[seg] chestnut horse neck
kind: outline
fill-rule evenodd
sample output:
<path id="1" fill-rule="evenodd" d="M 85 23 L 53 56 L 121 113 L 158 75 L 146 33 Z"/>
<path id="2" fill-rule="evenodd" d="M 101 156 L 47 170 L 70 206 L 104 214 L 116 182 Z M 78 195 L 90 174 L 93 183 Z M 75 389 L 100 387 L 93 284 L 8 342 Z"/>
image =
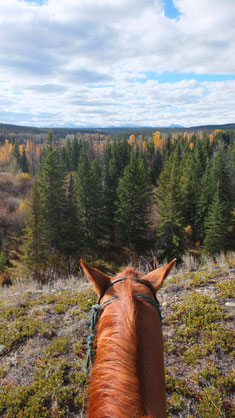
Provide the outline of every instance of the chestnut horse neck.
<path id="1" fill-rule="evenodd" d="M 141 283 L 131 279 L 138 278 L 140 274 L 131 269 L 126 269 L 120 276 L 124 275 L 127 279 L 114 286 L 110 295 L 117 298 L 111 303 L 107 304 L 99 320 L 96 338 L 96 356 L 89 387 L 89 401 L 88 416 L 93 418 L 138 417 L 151 417 L 166 418 L 163 346 L 160 317 L 154 306 L 146 300 L 135 297 L 136 294 L 146 295 L 148 299 L 153 297 L 152 291 Z M 109 299 L 109 289 L 106 294 Z"/>

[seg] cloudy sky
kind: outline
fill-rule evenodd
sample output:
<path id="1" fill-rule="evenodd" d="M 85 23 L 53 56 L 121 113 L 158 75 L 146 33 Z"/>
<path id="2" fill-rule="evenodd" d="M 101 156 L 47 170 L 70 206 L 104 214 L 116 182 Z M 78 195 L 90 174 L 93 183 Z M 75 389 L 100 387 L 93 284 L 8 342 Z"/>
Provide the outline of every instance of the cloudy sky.
<path id="1" fill-rule="evenodd" d="M 189 126 L 235 122 L 235 0 L 12 0 L 0 0 L 0 122 L 36 126 L 81 126 L 168 126 L 174 124 Z"/>

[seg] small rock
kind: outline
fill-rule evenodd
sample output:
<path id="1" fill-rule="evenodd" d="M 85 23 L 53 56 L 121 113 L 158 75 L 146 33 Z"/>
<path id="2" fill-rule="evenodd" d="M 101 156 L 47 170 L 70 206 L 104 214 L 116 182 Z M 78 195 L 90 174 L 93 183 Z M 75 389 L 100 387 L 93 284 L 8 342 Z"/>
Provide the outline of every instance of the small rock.
<path id="1" fill-rule="evenodd" d="M 227 302 L 226 301 L 225 306 L 231 307 L 235 307 L 235 302 Z"/>
<path id="2" fill-rule="evenodd" d="M 15 366 L 17 363 L 17 354 L 15 354 L 10 358 L 10 362 L 12 366 Z"/>
<path id="3" fill-rule="evenodd" d="M 6 350 L 6 347 L 4 345 L 0 344 L 0 356 L 4 354 L 5 354 Z"/>
<path id="4" fill-rule="evenodd" d="M 173 337 L 176 333 L 176 330 L 173 328 L 171 329 L 167 332 L 167 336 L 169 337 Z"/>

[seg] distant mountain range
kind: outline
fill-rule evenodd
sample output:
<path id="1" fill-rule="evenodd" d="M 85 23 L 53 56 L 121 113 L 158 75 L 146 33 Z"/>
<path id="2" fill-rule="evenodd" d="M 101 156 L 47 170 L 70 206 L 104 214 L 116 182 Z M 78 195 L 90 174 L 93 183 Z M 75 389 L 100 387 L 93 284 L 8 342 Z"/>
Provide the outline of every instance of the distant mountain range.
<path id="1" fill-rule="evenodd" d="M 176 125 L 174 124 L 167 127 L 151 127 L 145 126 L 141 127 L 133 126 L 112 126 L 103 128 L 101 127 L 78 127 L 48 128 L 43 127 L 43 128 L 27 126 L 22 126 L 0 123 L 0 137 L 3 138 L 3 136 L 12 134 L 29 136 L 31 134 L 38 135 L 43 137 L 48 134 L 49 129 L 52 129 L 55 136 L 58 137 L 64 137 L 68 134 L 73 134 L 78 131 L 82 133 L 100 133 L 109 135 L 113 135 L 124 132 L 128 134 L 132 133 L 141 134 L 150 134 L 155 131 L 169 132 L 195 131 L 206 130 L 209 132 L 213 131 L 216 129 L 231 130 L 235 129 L 235 123 L 216 125 L 205 125 L 189 127 L 185 127 L 180 125 Z"/>

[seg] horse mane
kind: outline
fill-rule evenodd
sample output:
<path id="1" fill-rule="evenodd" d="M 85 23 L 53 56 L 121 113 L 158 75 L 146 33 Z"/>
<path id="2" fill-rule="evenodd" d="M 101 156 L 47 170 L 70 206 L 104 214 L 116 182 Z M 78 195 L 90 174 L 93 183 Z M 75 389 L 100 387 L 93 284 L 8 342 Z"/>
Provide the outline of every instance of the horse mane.
<path id="1" fill-rule="evenodd" d="M 128 417 L 140 417 L 144 415 L 142 408 L 141 398 L 138 375 L 137 343 L 136 320 L 136 303 L 132 294 L 133 289 L 131 281 L 127 280 L 124 285 L 119 288 L 119 298 L 109 305 L 107 305 L 99 320 L 95 344 L 97 344 L 97 349 L 96 360 L 92 371 L 91 382 L 89 386 L 90 403 L 89 404 L 89 416 L 95 418 L 116 418 L 127 417 L 128 410 Z M 128 278 L 135 277 L 139 277 L 142 275 L 129 266 L 116 277 L 124 276 Z"/>

